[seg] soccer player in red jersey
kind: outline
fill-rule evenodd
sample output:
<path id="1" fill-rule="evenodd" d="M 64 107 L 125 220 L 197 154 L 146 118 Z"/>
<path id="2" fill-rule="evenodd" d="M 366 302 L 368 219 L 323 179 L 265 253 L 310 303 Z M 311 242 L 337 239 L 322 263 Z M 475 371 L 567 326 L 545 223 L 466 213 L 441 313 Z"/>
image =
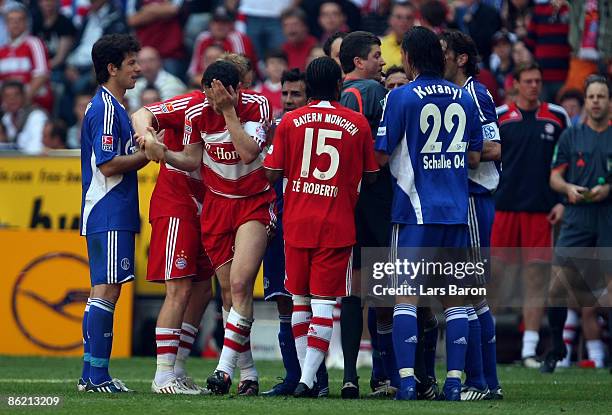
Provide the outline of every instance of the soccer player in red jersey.
<path id="1" fill-rule="evenodd" d="M 294 393 L 296 397 L 311 396 L 316 373 L 325 356 L 331 338 L 333 321 L 332 314 L 337 297 L 346 296 L 350 288 L 352 247 L 355 243 L 354 211 L 363 174 L 376 173 L 379 169 L 374 157 L 371 132 L 367 119 L 362 115 L 338 104 L 342 75 L 340 67 L 330 57 L 321 57 L 314 60 L 306 70 L 307 89 L 311 102 L 306 106 L 286 114 L 277 128 L 273 145 L 264 163 L 269 180 L 273 182 L 284 176 L 286 181 L 283 224 L 285 232 L 286 278 L 285 287 L 293 296 L 294 305 L 292 319 L 296 348 L 302 371 L 301 379 Z"/>
<path id="2" fill-rule="evenodd" d="M 158 317 L 156 329 L 157 357 L 157 369 L 151 390 L 156 393 L 183 394 L 197 394 L 207 391 L 197 386 L 187 375 L 184 366 L 195 340 L 203 313 L 211 297 L 211 277 L 215 274 L 212 265 L 201 244 L 200 227 L 200 215 L 204 191 L 199 169 L 191 172 L 179 170 L 165 163 L 161 163 L 156 185 L 151 197 L 149 218 L 152 228 L 147 274 L 147 281 L 164 282 L 166 286 L 166 296 Z M 183 127 L 187 105 L 193 100 L 203 100 L 204 94 L 199 90 L 147 106 L 135 112 L 132 117 L 136 132 L 142 135 L 151 127 L 163 134 L 163 141 L 168 148 L 177 151 L 183 150 Z"/>
<path id="3" fill-rule="evenodd" d="M 210 65 L 204 73 L 203 85 L 206 98 L 202 104 L 200 119 L 195 123 L 189 117 L 191 112 L 187 109 L 184 130 L 185 149 L 181 152 L 171 151 L 164 145 L 149 138 L 146 147 L 151 158 L 165 161 L 177 168 L 187 171 L 194 170 L 203 162 L 202 173 L 207 192 L 201 217 L 202 242 L 212 262 L 223 290 L 231 292 L 231 308 L 227 319 L 224 345 L 218 366 L 208 380 L 209 389 L 218 394 L 227 394 L 231 385 L 231 377 L 241 355 L 250 353 L 250 333 L 253 311 L 253 286 L 267 243 L 268 233 L 275 223 L 274 205 L 275 195 L 264 175 L 261 153 L 266 140 L 265 125 L 270 123 L 270 113 L 268 101 L 263 96 L 242 91 L 235 92 L 239 82 L 239 73 L 235 65 L 221 60 Z M 251 373 L 241 380 L 237 392 L 242 395 L 253 395 L 258 393 L 258 376 L 254 366 L 247 368 L 241 366 L 241 372 L 247 370 Z"/>

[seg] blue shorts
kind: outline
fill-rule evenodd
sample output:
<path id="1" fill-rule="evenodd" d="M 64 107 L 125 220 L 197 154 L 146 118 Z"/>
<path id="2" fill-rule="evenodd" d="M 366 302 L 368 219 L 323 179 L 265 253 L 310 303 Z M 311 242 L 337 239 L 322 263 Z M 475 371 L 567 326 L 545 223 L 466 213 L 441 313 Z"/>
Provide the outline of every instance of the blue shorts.
<path id="1" fill-rule="evenodd" d="M 478 278 L 476 282 L 479 285 L 484 285 L 489 280 L 490 274 L 491 253 L 490 250 L 491 234 L 495 213 L 495 202 L 493 196 L 489 194 L 471 194 L 469 198 L 468 221 L 470 254 L 470 258 L 475 261 L 483 261 L 486 266 L 486 271 L 482 278 Z"/>
<path id="2" fill-rule="evenodd" d="M 279 295 L 291 297 L 291 294 L 286 291 L 284 286 L 285 276 L 285 266 L 284 239 L 282 223 L 282 184 L 281 182 L 280 197 L 278 195 L 278 190 L 275 185 L 275 190 L 277 190 L 277 210 L 277 224 L 274 238 L 268 244 L 263 260 L 263 273 L 264 299 L 267 301 L 272 300 Z"/>
<path id="3" fill-rule="evenodd" d="M 122 284 L 134 280 L 135 276 L 134 267 L 135 237 L 135 233 L 128 231 L 108 231 L 91 234 L 86 236 L 89 260 L 91 285 L 92 286 L 104 284 Z"/>
<path id="4" fill-rule="evenodd" d="M 466 262 L 468 251 L 468 225 L 450 225 L 430 224 L 424 225 L 402 224 L 393 224 L 391 240 L 391 258 L 392 262 L 407 260 L 416 263 L 436 263 L 440 264 Z M 449 283 L 464 285 L 467 281 L 464 276 L 458 277 L 453 273 L 437 276 L 437 267 L 432 266 L 428 272 L 420 272 L 415 275 L 397 274 L 394 284 L 400 285 L 404 284 L 412 286 L 416 285 L 441 287 Z"/>
<path id="5" fill-rule="evenodd" d="M 395 247 L 402 248 L 464 248 L 468 247 L 468 227 L 465 225 L 447 225 L 431 224 L 423 225 L 401 224 L 394 224 L 393 229 L 392 242 Z"/>

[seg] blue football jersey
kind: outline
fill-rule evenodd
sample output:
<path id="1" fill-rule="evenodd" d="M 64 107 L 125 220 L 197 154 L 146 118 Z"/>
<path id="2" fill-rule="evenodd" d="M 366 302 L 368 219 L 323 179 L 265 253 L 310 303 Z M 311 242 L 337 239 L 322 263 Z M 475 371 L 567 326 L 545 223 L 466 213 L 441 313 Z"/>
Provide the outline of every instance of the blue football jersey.
<path id="1" fill-rule="evenodd" d="M 485 86 L 471 76 L 466 81 L 464 87 L 472 97 L 477 107 L 480 121 L 482 125 L 483 137 L 484 140 L 495 141 L 500 142 L 500 136 L 496 108 L 492 96 Z M 501 162 L 487 161 L 481 161 L 478 168 L 473 170 L 469 169 L 469 191 L 473 194 L 489 194 L 496 190 L 500 178 L 501 168 Z"/>
<path id="2" fill-rule="evenodd" d="M 106 88 L 100 87 L 86 110 L 81 133 L 82 204 L 81 213 L 81 235 L 110 231 L 127 231 L 140 232 L 137 172 L 133 171 L 108 177 L 103 175 L 98 167 L 117 156 L 132 154 L 136 149 L 131 122 L 125 109 Z"/>
<path id="3" fill-rule="evenodd" d="M 394 194 L 392 206 L 392 222 L 406 224 L 467 224 L 468 212 L 468 172 L 467 151 L 481 151 L 483 139 L 479 113 L 473 100 L 466 90 L 442 79 L 419 75 L 416 80 L 402 87 L 393 90 L 388 94 L 375 145 L 375 149 L 390 155 L 389 162 L 394 184 Z"/>

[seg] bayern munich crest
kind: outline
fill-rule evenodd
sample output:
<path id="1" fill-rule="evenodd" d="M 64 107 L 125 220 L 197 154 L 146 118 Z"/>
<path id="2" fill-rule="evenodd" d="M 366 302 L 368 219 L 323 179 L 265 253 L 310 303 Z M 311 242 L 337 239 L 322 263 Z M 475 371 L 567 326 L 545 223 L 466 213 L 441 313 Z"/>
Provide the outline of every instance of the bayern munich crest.
<path id="1" fill-rule="evenodd" d="M 178 257 L 175 261 L 175 265 L 177 269 L 182 270 L 186 268 L 187 264 L 187 260 L 183 257 Z"/>

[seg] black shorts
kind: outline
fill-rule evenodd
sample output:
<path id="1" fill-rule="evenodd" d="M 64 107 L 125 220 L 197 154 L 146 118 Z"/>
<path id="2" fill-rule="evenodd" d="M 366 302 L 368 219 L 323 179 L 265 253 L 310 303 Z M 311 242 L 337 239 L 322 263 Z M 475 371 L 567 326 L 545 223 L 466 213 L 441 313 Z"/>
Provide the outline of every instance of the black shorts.
<path id="1" fill-rule="evenodd" d="M 556 242 L 554 264 L 562 266 L 567 266 L 580 269 L 593 262 L 594 259 L 598 259 L 602 270 L 607 273 L 612 273 L 612 257 L 610 253 L 612 249 L 612 204 L 600 205 L 593 205 L 571 206 L 566 207 L 559 236 Z"/>
<path id="2" fill-rule="evenodd" d="M 391 231 L 391 212 L 392 196 L 391 177 L 388 168 L 381 170 L 376 182 L 369 185 L 362 183 L 361 190 L 355 213 L 356 237 L 356 244 L 353 250 L 353 268 L 357 269 L 361 267 L 361 248 L 372 247 L 389 247 Z"/>

